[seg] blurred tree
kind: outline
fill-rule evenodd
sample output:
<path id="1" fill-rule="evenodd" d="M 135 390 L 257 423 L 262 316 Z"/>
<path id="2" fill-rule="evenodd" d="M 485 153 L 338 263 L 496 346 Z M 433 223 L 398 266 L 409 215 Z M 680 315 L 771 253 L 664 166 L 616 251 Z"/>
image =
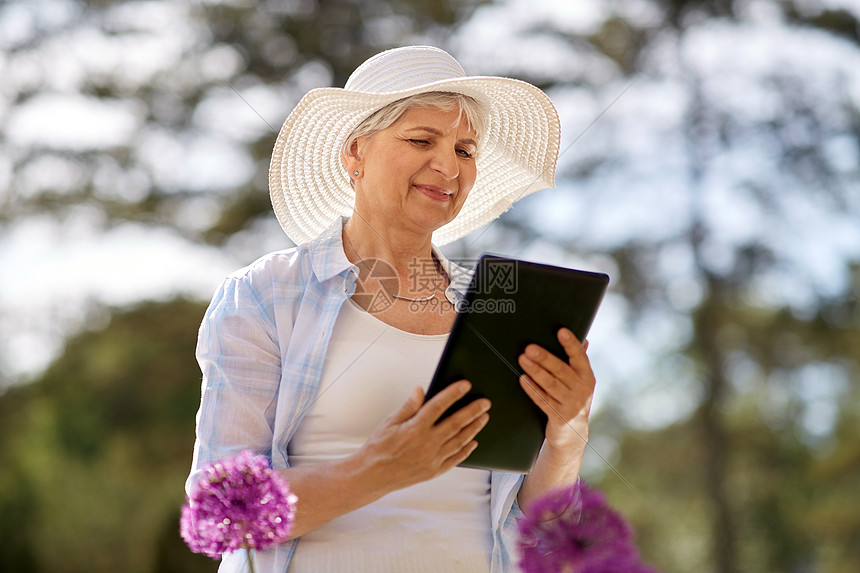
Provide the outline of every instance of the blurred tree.
<path id="1" fill-rule="evenodd" d="M 7 543 L 0 545 L 0 563 L 5 571 L 214 571 L 217 567 L 208 557 L 192 556 L 178 537 L 178 509 L 183 501 L 183 483 L 188 471 L 194 434 L 194 414 L 199 403 L 200 376 L 193 359 L 194 333 L 204 309 L 202 304 L 179 299 L 164 303 L 143 303 L 133 309 L 114 312 L 110 325 L 99 331 L 84 332 L 69 341 L 65 352 L 38 381 L 4 394 L 0 403 L 6 415 L 0 416 L 0 458 L 5 469 L 0 500 Z"/>
<path id="2" fill-rule="evenodd" d="M 814 571 L 841 572 L 856 569 L 858 560 L 855 543 L 860 517 L 855 510 L 860 472 L 860 450 L 855 439 L 859 428 L 856 412 L 860 394 L 856 383 L 845 389 L 835 416 L 834 431 L 821 436 L 811 436 L 804 420 L 804 411 L 816 405 L 785 387 L 803 382 L 796 353 L 804 354 L 803 364 L 835 369 L 832 377 L 857 380 L 860 364 L 855 356 L 847 358 L 836 349 L 856 348 L 860 341 L 860 329 L 827 329 L 827 336 L 822 338 L 819 319 L 799 320 L 782 310 L 765 315 L 757 308 L 725 308 L 720 314 L 720 350 L 727 358 L 722 368 L 731 372 L 749 351 L 761 350 L 771 356 L 758 362 L 767 366 L 757 372 L 754 386 L 736 376 L 728 376 L 728 383 L 748 388 L 746 392 L 735 388 L 724 397 L 719 413 L 721 425 L 725 505 L 735 529 L 733 566 L 743 571 Z M 714 415 L 705 401 L 694 415 L 667 428 L 649 431 L 618 431 L 620 446 L 618 471 L 637 488 L 638 494 L 616 479 L 604 478 L 600 483 L 622 506 L 629 509 L 646 557 L 663 571 L 701 570 L 706 567 L 704 540 L 714 537 L 713 529 L 721 522 L 706 517 L 713 512 L 714 497 L 702 494 L 714 486 L 707 481 L 715 469 L 707 458 L 712 455 L 702 434 L 709 429 L 702 417 Z M 623 418 L 620 404 L 606 410 L 595 423 L 598 428 Z M 793 340 L 791 351 L 786 353 L 784 341 Z M 660 472 L 654 472 L 655 460 L 659 460 Z M 830 403 L 824 393 L 817 399 Z"/>
<path id="3" fill-rule="evenodd" d="M 258 253 L 273 226 L 266 190 L 266 170 L 274 132 L 301 95 L 314 86 L 341 85 L 355 65 L 381 48 L 423 40 L 453 49 L 469 72 L 518 76 L 548 89 L 563 115 L 565 135 L 556 191 L 528 197 L 486 233 L 453 246 L 465 258 L 485 249 L 602 267 L 614 276 L 608 303 L 624 321 L 590 352 L 612 397 L 594 421 L 593 443 L 618 445 L 614 464 L 639 495 L 597 463 L 591 475 L 635 521 L 643 553 L 666 572 L 856 571 L 858 567 L 860 448 L 857 443 L 860 259 L 856 221 L 860 220 L 860 8 L 848 2 L 770 0 L 464 1 L 300 0 L 286 3 L 9 1 L 0 6 L 0 43 L 3 47 L 0 122 L 0 231 L 49 215 L 66 222 L 80 216 L 108 227 L 130 221 L 176 229 L 190 241 Z M 189 571 L 171 534 L 187 465 L 198 389 L 190 349 L 201 308 L 179 301 L 118 314 L 105 330 L 76 337 L 43 380 L 0 396 L 0 464 L 0 512 L 0 532 L 13 542 L 0 547 L 0 568 L 16 571 L 130 568 Z M 96 119 L 110 117 L 110 130 Z"/>
<path id="4" fill-rule="evenodd" d="M 17 457 L 12 449 L 29 427 L 27 412 L 32 401 L 33 391 L 32 387 L 18 387 L 6 392 L 0 399 L 0 469 L 0 513 L 3 517 L 0 521 L 0 536 L 7 541 L 0 545 L 0 571 L 12 571 L 26 573 L 39 571 L 35 557 L 38 551 L 38 545 L 32 534 L 35 520 L 35 508 L 39 505 L 38 495 L 24 470 L 19 466 Z"/>
<path id="5" fill-rule="evenodd" d="M 80 0 L 57 0 L 34 3 L 12 0 L 0 7 L 0 20 L 11 29 L 19 20 L 27 23 L 0 41 L 5 51 L 6 80 L 0 90 L 14 108 L 0 141 L 0 153 L 11 160 L 0 170 L 9 182 L 0 199 L 0 224 L 51 213 L 61 219 L 85 207 L 98 211 L 105 226 L 131 220 L 174 228 L 193 240 L 220 243 L 262 218 L 271 218 L 266 189 L 266 176 L 273 133 L 301 96 L 310 88 L 343 84 L 353 68 L 374 53 L 421 36 L 443 43 L 458 21 L 467 17 L 483 0 L 451 3 L 445 0 L 301 0 L 293 2 L 84 2 Z M 34 115 L 41 113 L 59 119 L 67 111 L 85 123 L 89 113 L 113 113 L 113 129 L 95 124 L 90 138 L 54 132 Z M 217 161 L 224 157 L 246 167 L 222 181 L 203 170 L 218 168 Z M 67 107 L 54 96 L 76 94 Z"/>
<path id="6" fill-rule="evenodd" d="M 612 102 L 596 133 L 590 133 L 561 162 L 559 191 L 527 198 L 499 224 L 491 240 L 467 245 L 469 256 L 501 239 L 512 251 L 602 266 L 614 277 L 614 292 L 622 296 L 630 347 L 650 349 L 650 369 L 608 373 L 613 397 L 594 429 L 599 434 L 605 426 L 621 445 L 618 469 L 651 502 L 623 496 L 647 507 L 648 516 L 637 514 L 646 554 L 667 571 L 841 571 L 859 567 L 849 538 L 857 523 L 842 519 L 843 533 L 825 539 L 803 516 L 819 512 L 813 492 L 823 485 L 810 479 L 824 444 L 844 452 L 847 473 L 860 478 L 859 444 L 835 441 L 839 426 L 857 421 L 837 414 L 836 405 L 858 408 L 860 314 L 857 310 L 860 202 L 860 44 L 856 35 L 860 6 L 834 12 L 815 2 L 725 2 L 699 1 L 593 4 L 593 12 L 565 17 L 541 10 L 514 26 L 506 40 L 516 47 L 554 45 L 556 66 L 514 64 L 523 76 L 548 88 L 565 111 L 585 126 Z M 619 496 L 627 486 L 611 473 L 599 482 Z M 663 426 L 674 420 L 669 428 L 638 434 L 630 426 Z M 605 352 L 610 356 L 624 347 L 616 337 Z M 499 46 L 478 48 L 474 62 Z M 495 63 L 481 73 L 504 71 Z M 647 412 L 648 407 L 679 410 Z"/>

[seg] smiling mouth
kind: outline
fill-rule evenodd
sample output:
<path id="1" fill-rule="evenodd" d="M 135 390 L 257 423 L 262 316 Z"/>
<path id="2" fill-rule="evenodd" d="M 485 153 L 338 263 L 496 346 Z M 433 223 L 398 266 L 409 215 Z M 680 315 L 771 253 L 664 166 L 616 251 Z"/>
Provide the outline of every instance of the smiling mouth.
<path id="1" fill-rule="evenodd" d="M 441 198 L 445 198 L 450 197 L 453 193 L 452 191 L 432 186 L 417 185 L 418 188 L 428 194 Z"/>

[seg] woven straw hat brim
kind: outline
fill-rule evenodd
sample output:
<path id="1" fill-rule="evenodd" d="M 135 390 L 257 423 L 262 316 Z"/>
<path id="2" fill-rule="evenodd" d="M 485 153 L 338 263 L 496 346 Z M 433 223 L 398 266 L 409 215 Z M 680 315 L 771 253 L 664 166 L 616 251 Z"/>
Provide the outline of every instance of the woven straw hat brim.
<path id="1" fill-rule="evenodd" d="M 560 140 L 560 125 L 556 109 L 544 92 L 531 84 L 511 78 L 470 76 L 429 83 L 413 89 L 384 93 L 367 93 L 335 88 L 320 88 L 309 91 L 290 114 L 281 128 L 273 150 L 269 174 L 269 188 L 274 211 L 284 231 L 294 243 L 301 244 L 312 240 L 329 227 L 337 217 L 352 215 L 355 196 L 347 173 L 341 164 L 340 151 L 345 140 L 366 117 L 388 104 L 409 96 L 434 91 L 456 92 L 470 96 L 485 104 L 488 114 L 487 130 L 480 138 L 476 159 L 477 179 L 457 217 L 433 233 L 433 242 L 438 245 L 447 244 L 490 222 L 504 212 L 518 199 L 541 189 L 553 187 Z"/>

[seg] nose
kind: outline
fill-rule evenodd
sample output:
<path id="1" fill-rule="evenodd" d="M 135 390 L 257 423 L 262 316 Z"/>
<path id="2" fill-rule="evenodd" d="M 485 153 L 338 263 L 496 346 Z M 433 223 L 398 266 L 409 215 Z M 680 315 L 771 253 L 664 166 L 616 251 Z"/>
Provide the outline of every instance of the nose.
<path id="1" fill-rule="evenodd" d="M 439 145 L 430 162 L 430 167 L 446 179 L 455 179 L 459 174 L 459 163 L 456 149 Z"/>

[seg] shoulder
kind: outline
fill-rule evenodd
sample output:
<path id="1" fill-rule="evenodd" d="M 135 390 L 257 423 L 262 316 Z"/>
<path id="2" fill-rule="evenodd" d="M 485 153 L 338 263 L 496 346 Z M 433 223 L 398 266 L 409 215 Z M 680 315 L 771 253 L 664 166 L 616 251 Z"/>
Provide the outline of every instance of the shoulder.
<path id="1" fill-rule="evenodd" d="M 227 275 L 214 295 L 207 312 L 207 316 L 219 320 L 241 317 L 253 317 L 273 327 L 282 322 L 284 312 L 292 312 L 299 302 L 313 276 L 307 252 L 301 246 L 268 253 L 250 264 Z"/>
<path id="2" fill-rule="evenodd" d="M 270 321 L 274 323 L 279 312 L 277 308 L 288 308 L 299 301 L 312 275 L 307 257 L 299 246 L 289 249 L 268 253 L 250 264 L 227 275 L 215 293 L 210 304 L 210 311 L 213 315 L 252 312 L 265 316 Z"/>
<path id="3" fill-rule="evenodd" d="M 277 284 L 284 285 L 290 284 L 295 285 L 306 283 L 312 272 L 309 253 L 307 248 L 303 246 L 267 253 L 250 264 L 231 273 L 227 276 L 228 280 L 246 283 L 251 288 L 258 289 Z"/>
<path id="4" fill-rule="evenodd" d="M 340 239 L 341 235 L 333 226 L 332 230 L 325 233 L 313 241 L 294 247 L 269 253 L 261 257 L 252 263 L 230 274 L 225 281 L 225 285 L 232 285 L 256 298 L 263 304 L 293 302 L 309 289 L 320 292 L 335 288 L 341 283 L 329 280 L 346 272 L 352 266 L 345 256 Z"/>

